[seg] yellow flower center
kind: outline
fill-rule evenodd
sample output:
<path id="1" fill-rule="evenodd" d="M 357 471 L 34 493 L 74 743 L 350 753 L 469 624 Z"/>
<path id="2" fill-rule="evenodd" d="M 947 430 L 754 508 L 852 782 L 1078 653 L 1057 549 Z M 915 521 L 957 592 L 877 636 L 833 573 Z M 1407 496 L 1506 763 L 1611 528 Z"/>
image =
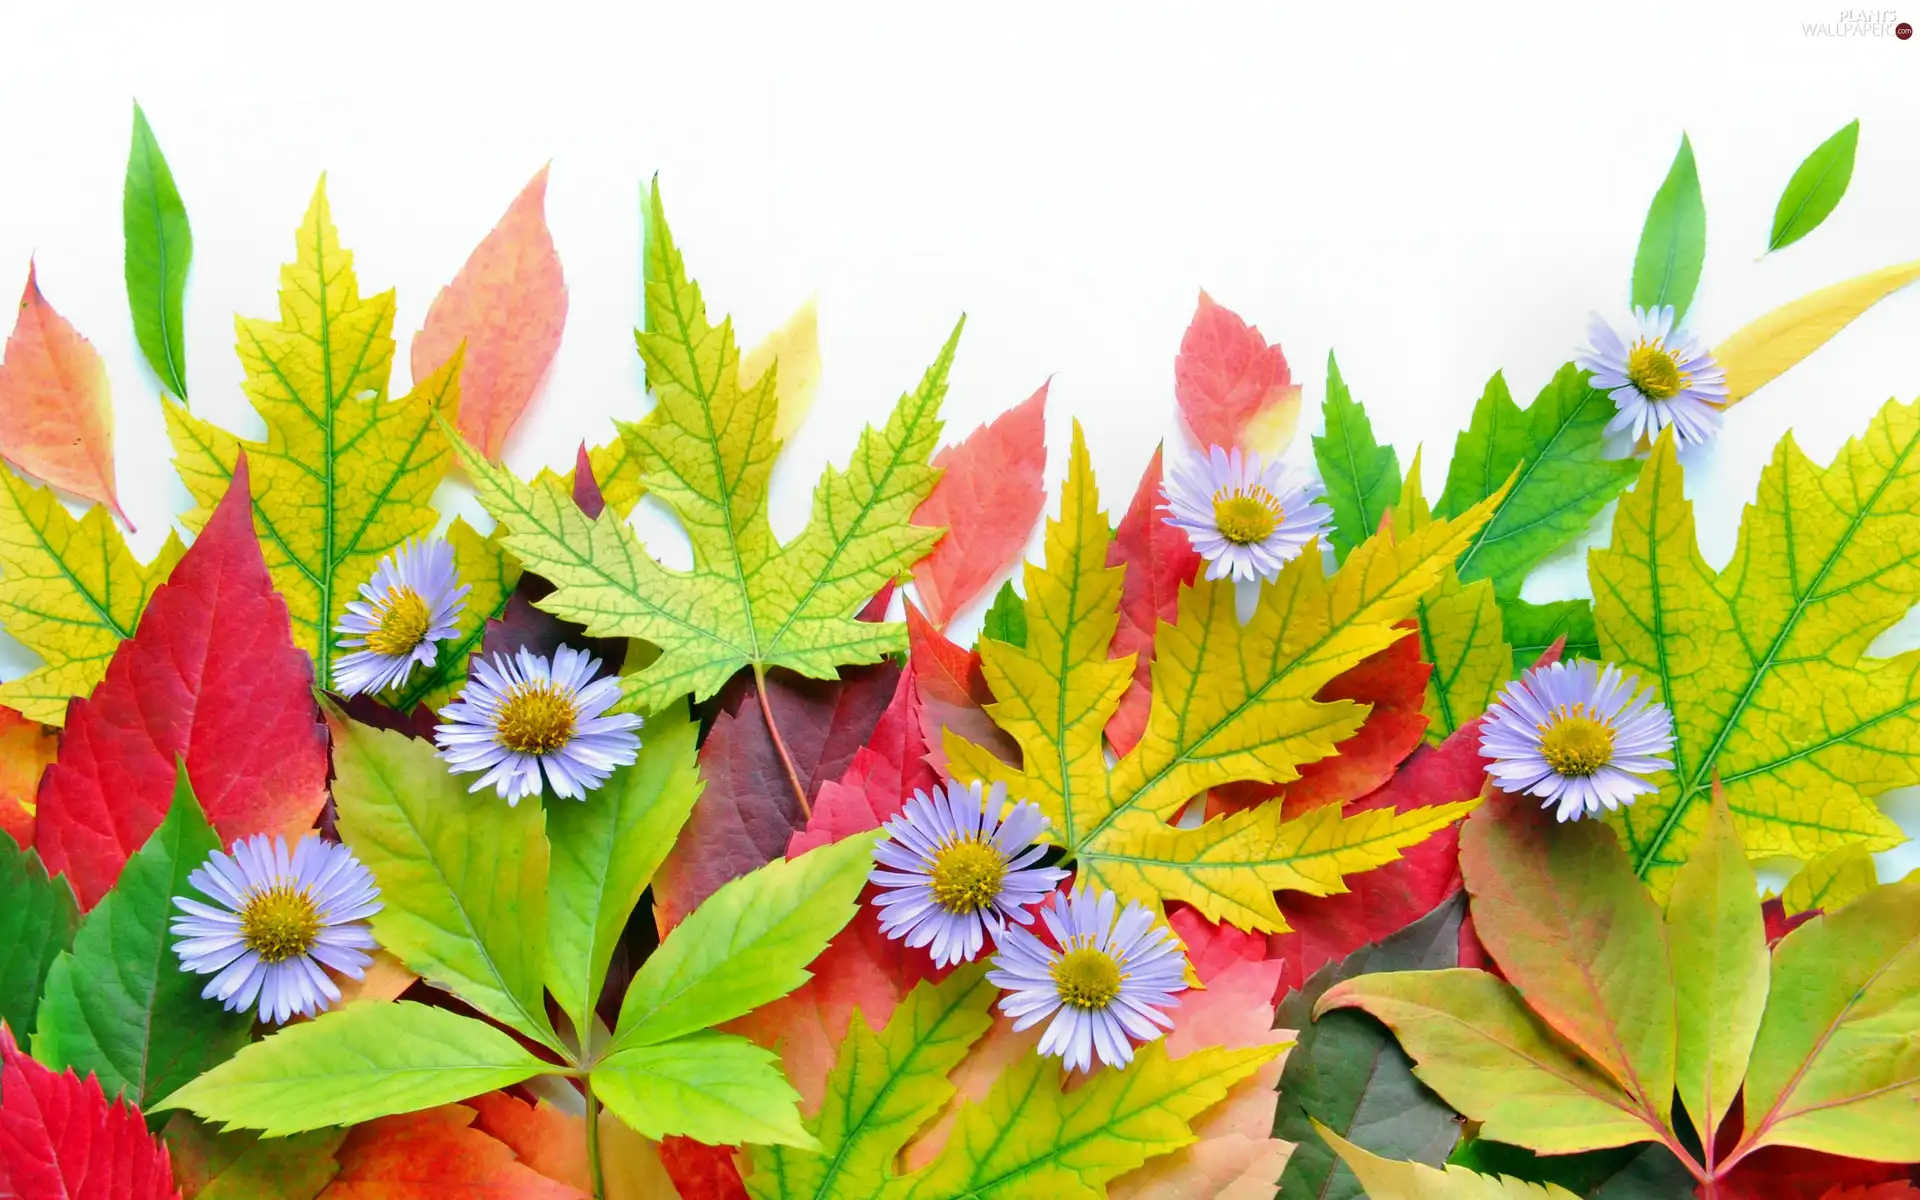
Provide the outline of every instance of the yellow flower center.
<path id="1" fill-rule="evenodd" d="M 1214 499 L 1214 518 L 1221 535 L 1231 542 L 1242 545 L 1260 542 L 1272 534 L 1285 514 L 1277 498 L 1264 487 L 1256 486 L 1249 491 L 1216 492 Z"/>
<path id="2" fill-rule="evenodd" d="M 1102 1010 L 1114 1001 L 1121 992 L 1123 976 L 1119 963 L 1107 953 L 1091 946 L 1084 946 L 1067 951 L 1052 967 L 1051 972 L 1058 996 L 1064 1004 L 1085 1010 Z"/>
<path id="3" fill-rule="evenodd" d="M 248 895 L 240 913 L 242 943 L 265 963 L 276 964 L 307 953 L 314 943 L 320 928 L 319 914 L 312 901 L 305 892 L 288 885 L 280 885 Z"/>
<path id="4" fill-rule="evenodd" d="M 1547 723 L 1536 726 L 1541 735 L 1541 752 L 1548 765 L 1562 776 L 1590 776 L 1609 762 L 1612 756 L 1614 732 L 1609 724 L 1588 715 L 1585 704 L 1578 703 L 1554 710 Z"/>
<path id="5" fill-rule="evenodd" d="M 549 681 L 519 683 L 510 689 L 500 709 L 496 732 L 498 743 L 517 753 L 545 755 L 564 747 L 573 735 L 578 715 L 577 708 L 570 696 Z"/>
<path id="6" fill-rule="evenodd" d="M 390 591 L 385 601 L 379 627 L 367 636 L 367 649 L 380 655 L 395 656 L 410 652 L 424 639 L 431 625 L 431 613 L 424 599 L 413 588 L 401 587 Z"/>
<path id="7" fill-rule="evenodd" d="M 1652 400 L 1665 401 L 1678 394 L 1690 381 L 1690 374 L 1682 371 L 1675 359 L 1658 341 L 1636 343 L 1629 354 L 1626 374 L 1631 384 L 1643 395 Z"/>
<path id="8" fill-rule="evenodd" d="M 975 839 L 949 843 L 938 849 L 931 874 L 933 898 L 946 912 L 959 914 L 979 911 L 987 908 L 998 893 L 1007 871 L 1007 860 L 995 846 Z"/>

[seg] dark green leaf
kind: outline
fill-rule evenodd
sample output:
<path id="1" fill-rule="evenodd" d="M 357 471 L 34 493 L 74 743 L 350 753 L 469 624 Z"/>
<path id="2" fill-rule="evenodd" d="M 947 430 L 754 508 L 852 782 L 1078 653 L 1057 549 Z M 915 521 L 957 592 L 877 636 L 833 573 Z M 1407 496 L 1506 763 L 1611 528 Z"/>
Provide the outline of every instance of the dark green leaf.
<path id="1" fill-rule="evenodd" d="M 144 355 L 166 389 L 183 402 L 187 399 L 183 323 L 183 296 L 192 250 L 192 237 L 187 214 L 164 155 L 140 107 L 135 104 L 132 140 L 123 192 L 123 219 L 125 239 L 125 276 L 136 335 Z"/>
<path id="2" fill-rule="evenodd" d="M 1683 135 L 1681 146 L 1649 209 L 1636 256 L 1632 281 L 1632 304 L 1638 307 L 1674 306 L 1676 324 L 1684 317 L 1694 295 L 1705 259 L 1706 220 L 1698 173 L 1690 141 Z"/>
<path id="3" fill-rule="evenodd" d="M 1025 604 L 1009 581 L 1002 584 L 984 618 L 982 632 L 984 637 L 1022 647 L 1027 643 L 1027 620 Z"/>
<path id="4" fill-rule="evenodd" d="M 1313 437 L 1314 456 L 1326 488 L 1326 500 L 1334 517 L 1329 539 L 1338 560 L 1377 531 L 1383 514 L 1400 500 L 1401 474 L 1393 445 L 1378 446 L 1364 405 L 1353 400 L 1330 350 L 1323 413 L 1325 434 Z"/>
<path id="5" fill-rule="evenodd" d="M 1513 653 L 1515 674 L 1533 667 L 1542 653 L 1559 638 L 1566 637 L 1562 659 L 1600 657 L 1591 601 L 1574 599 L 1535 604 L 1515 597 L 1501 604 L 1504 629 Z"/>
<path id="6" fill-rule="evenodd" d="M 1369 1151 L 1388 1158 L 1442 1164 L 1457 1137 L 1458 1121 L 1452 1110 L 1413 1076 L 1411 1063 L 1387 1030 L 1368 1015 L 1350 1009 L 1328 1012 L 1316 1023 L 1310 1014 L 1321 995 L 1341 980 L 1373 972 L 1456 967 L 1464 897 L 1457 894 L 1424 917 L 1378 943 L 1319 970 L 1278 1006 L 1275 1027 L 1298 1029 L 1296 1048 L 1289 1054 L 1280 1085 L 1274 1135 L 1298 1143 L 1281 1179 L 1278 1200 L 1349 1200 L 1365 1196 L 1358 1181 L 1313 1131 L 1315 1119 Z"/>
<path id="7" fill-rule="evenodd" d="M 1462 1142 L 1448 1161 L 1485 1174 L 1502 1174 L 1533 1183 L 1554 1183 L 1590 1200 L 1672 1200 L 1692 1194 L 1693 1179 L 1675 1156 L 1663 1146 L 1637 1145 L 1571 1155 L 1539 1156 L 1521 1147 L 1480 1139 Z"/>
<path id="8" fill-rule="evenodd" d="M 10 836 L 0 832 L 0 1018 L 24 1041 L 34 1021 L 46 976 L 57 956 L 70 946 L 79 923 L 79 911 L 71 888 L 64 878 L 50 878 L 35 851 L 21 849 Z"/>
<path id="9" fill-rule="evenodd" d="M 1833 135 L 1807 156 L 1791 178 L 1778 203 L 1768 244 L 1769 252 L 1777 250 L 1802 238 L 1825 220 L 1844 196 L 1854 168 L 1860 125 L 1857 119 Z"/>

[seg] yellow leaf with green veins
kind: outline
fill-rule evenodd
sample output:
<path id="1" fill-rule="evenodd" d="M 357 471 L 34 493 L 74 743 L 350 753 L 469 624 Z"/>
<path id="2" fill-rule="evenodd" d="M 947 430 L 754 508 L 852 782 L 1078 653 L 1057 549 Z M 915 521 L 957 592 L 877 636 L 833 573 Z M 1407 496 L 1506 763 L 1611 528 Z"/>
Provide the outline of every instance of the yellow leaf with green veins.
<path id="1" fill-rule="evenodd" d="M 1675 721 L 1674 771 L 1659 776 L 1660 790 L 1611 816 L 1636 871 L 1662 898 L 1701 835 L 1718 778 L 1750 856 L 1812 859 L 1853 841 L 1875 851 L 1903 842 L 1902 832 L 1869 801 L 1889 789 L 1920 782 L 1920 650 L 1885 659 L 1866 657 L 1867 646 L 1920 599 L 1920 408 L 1891 402 L 1825 469 L 1811 462 L 1788 437 L 1781 441 L 1744 515 L 1736 553 L 1726 570 L 1715 573 L 1697 549 L 1692 512 L 1671 438 L 1664 435 L 1617 511 L 1610 546 L 1590 552 L 1589 565 L 1602 653 L 1656 687 Z"/>
<path id="2" fill-rule="evenodd" d="M 1027 643 L 982 642 L 982 668 L 998 700 L 987 711 L 1022 748 L 1024 767 L 1015 768 L 949 730 L 945 744 L 956 778 L 1006 782 L 1011 795 L 1034 801 L 1052 820 L 1051 836 L 1077 865 L 1080 878 L 1155 907 L 1172 898 L 1192 904 L 1208 917 L 1262 932 L 1287 928 L 1272 895 L 1279 888 L 1323 894 L 1345 890 L 1341 876 L 1383 864 L 1470 808 L 1472 802 L 1393 814 L 1342 815 L 1335 807 L 1286 822 L 1276 801 L 1187 830 L 1168 824 L 1195 796 L 1231 781 L 1278 783 L 1299 778 L 1298 766 L 1327 756 L 1365 720 L 1369 706 L 1314 698 L 1329 680 L 1405 636 L 1398 626 L 1447 569 L 1499 496 L 1452 520 L 1433 520 L 1411 533 L 1380 533 L 1353 549 L 1338 571 L 1326 577 L 1317 548 L 1301 555 L 1261 590 L 1251 619 L 1239 622 L 1232 581 L 1203 581 L 1181 591 L 1176 622 L 1158 628 L 1147 736 L 1110 770 L 1104 758 L 1101 733 L 1132 678 L 1133 657 L 1109 658 L 1124 568 L 1105 566 L 1111 530 L 1099 502 L 1083 439 L 1077 425 L 1059 519 L 1047 523 L 1045 564 L 1026 567 Z"/>
<path id="3" fill-rule="evenodd" d="M 484 538 L 462 519 L 456 516 L 446 532 L 459 582 L 470 588 L 454 636 L 438 644 L 436 661 L 427 669 L 415 671 L 405 684 L 382 698 L 397 711 L 408 712 L 421 703 L 436 710 L 451 699 L 465 681 L 471 657 L 481 649 L 487 621 L 501 617 L 522 572 L 519 563 L 501 545 L 498 529 Z"/>
<path id="4" fill-rule="evenodd" d="M 1787 882 L 1781 894 L 1784 910 L 1789 916 L 1814 910 L 1836 911 L 1872 890 L 1879 884 L 1874 861 L 1864 845 L 1855 841 L 1809 862 Z"/>
<path id="5" fill-rule="evenodd" d="M 909 523 L 939 475 L 928 463 L 941 429 L 938 413 L 959 332 L 958 327 L 916 389 L 903 396 L 883 429 L 864 431 L 847 470 L 828 469 L 815 489 L 811 520 L 797 538 L 782 546 L 774 536 L 767 512 L 770 475 L 779 448 L 776 368 L 743 390 L 731 323 L 709 324 L 699 286 L 690 280 L 667 227 L 656 185 L 649 199 L 646 258 L 646 328 L 636 336 L 657 405 L 644 420 L 622 427 L 629 451 L 642 465 L 645 490 L 673 510 L 691 539 L 693 567 L 685 572 L 668 569 L 655 560 L 615 511 L 589 520 L 555 480 L 528 485 L 462 446 L 457 447 L 482 503 L 507 529 L 503 544 L 527 566 L 556 587 L 538 606 L 599 636 L 639 637 L 661 649 L 656 662 L 623 678 L 632 702 L 649 710 L 688 692 L 705 699 L 736 671 L 780 666 L 814 678 L 832 678 L 840 665 L 867 663 L 906 649 L 904 625 L 855 620 L 858 608 L 927 552 L 943 531 Z"/>
<path id="6" fill-rule="evenodd" d="M 88 695 L 104 675 L 116 647 L 133 632 L 149 598 L 185 551 L 181 541 L 170 531 L 153 563 L 143 567 L 133 556 L 104 506 L 90 507 L 77 522 L 49 489 L 27 482 L 11 470 L 0 470 L 0 626 L 46 662 L 44 666 L 0 686 L 0 702 L 45 725 L 63 725 L 69 699 Z"/>
<path id="7" fill-rule="evenodd" d="M 241 450 L 248 455 L 256 528 L 274 584 L 288 603 L 295 643 L 312 655 L 324 685 L 336 653 L 334 625 L 380 558 L 411 537 L 429 534 L 438 520 L 430 500 L 449 463 L 448 445 L 434 417 L 456 412 L 459 353 L 400 401 L 386 398 L 392 355 L 393 292 L 360 296 L 350 253 L 340 246 L 321 180 L 300 229 L 296 261 L 282 267 L 279 321 L 237 318 L 238 349 L 246 376 L 243 387 L 268 428 L 265 442 L 243 441 L 169 400 L 164 404 L 178 472 L 199 506 L 184 519 L 196 530 L 225 492 Z"/>
<path id="8" fill-rule="evenodd" d="M 1438 588 L 1420 601 L 1421 657 L 1432 665 L 1422 712 L 1429 718 L 1425 737 L 1436 745 L 1462 726 L 1484 714 L 1512 673 L 1514 655 L 1504 636 L 1502 615 L 1491 580 L 1482 578 L 1463 584 L 1452 567 L 1444 571 Z"/>

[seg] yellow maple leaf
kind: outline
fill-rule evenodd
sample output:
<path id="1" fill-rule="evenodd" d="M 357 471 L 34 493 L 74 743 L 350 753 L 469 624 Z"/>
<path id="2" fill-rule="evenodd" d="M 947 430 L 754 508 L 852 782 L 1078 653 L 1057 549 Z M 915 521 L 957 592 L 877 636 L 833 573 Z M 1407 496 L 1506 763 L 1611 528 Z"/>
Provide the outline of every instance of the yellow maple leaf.
<path id="1" fill-rule="evenodd" d="M 256 527 L 274 584 L 289 604 L 294 642 L 314 657 L 319 680 L 327 682 L 335 650 L 333 629 L 358 585 L 369 579 L 379 558 L 412 537 L 430 533 L 438 519 L 430 500 L 452 457 L 435 412 L 452 417 L 457 409 L 457 377 L 463 355 L 457 353 L 403 399 L 388 400 L 394 293 L 360 296 L 350 253 L 340 246 L 321 179 L 299 232 L 296 261 L 282 267 L 279 320 L 236 318 L 238 348 L 246 376 L 243 387 L 268 428 L 265 442 L 246 441 L 194 415 L 172 398 L 163 399 L 178 472 L 199 506 L 183 520 L 197 530 L 226 490 L 241 450 L 248 455 Z"/>
<path id="2" fill-rule="evenodd" d="M 1098 499 L 1082 435 L 1076 426 L 1060 519 L 1047 525 L 1045 566 L 1026 566 L 1027 644 L 982 640 L 982 667 L 997 700 L 987 711 L 1022 747 L 1024 768 L 1014 768 L 949 730 L 945 744 L 957 778 L 1005 782 L 1012 796 L 1032 800 L 1052 819 L 1052 836 L 1078 867 L 1079 878 L 1158 908 L 1168 898 L 1189 902 L 1209 918 L 1264 932 L 1287 928 L 1272 894 L 1281 888 L 1323 895 L 1345 890 L 1342 876 L 1383 864 L 1472 808 L 1472 801 L 1411 811 L 1344 814 L 1332 806 L 1287 822 L 1274 802 L 1183 830 L 1170 823 L 1196 794 L 1235 781 L 1277 783 L 1299 778 L 1299 765 L 1327 756 L 1365 720 L 1370 706 L 1314 699 L 1326 682 L 1405 635 L 1399 628 L 1486 518 L 1498 495 L 1453 520 L 1434 520 L 1401 537 L 1382 532 L 1355 549 L 1337 572 L 1326 576 L 1317 547 L 1300 556 L 1261 590 L 1250 620 L 1240 624 L 1232 581 L 1203 581 L 1181 591 L 1177 622 L 1158 626 L 1148 730 L 1139 744 L 1109 770 L 1102 750 L 1102 731 L 1131 681 L 1134 657 L 1109 658 L 1124 570 L 1105 566 L 1111 531 Z"/>

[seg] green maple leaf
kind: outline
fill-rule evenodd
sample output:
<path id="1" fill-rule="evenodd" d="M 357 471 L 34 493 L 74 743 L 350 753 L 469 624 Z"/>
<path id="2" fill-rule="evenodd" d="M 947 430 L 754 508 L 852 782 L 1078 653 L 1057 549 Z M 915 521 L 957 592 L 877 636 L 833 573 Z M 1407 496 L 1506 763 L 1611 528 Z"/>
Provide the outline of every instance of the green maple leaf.
<path id="1" fill-rule="evenodd" d="M 939 475 L 927 462 L 942 429 L 938 413 L 959 334 L 958 326 L 917 388 L 902 397 L 883 429 L 865 429 L 847 470 L 828 468 L 815 490 L 810 522 L 792 542 L 779 543 L 768 519 L 769 479 L 778 452 L 776 370 L 743 390 L 731 321 L 710 324 L 700 289 L 690 278 L 667 226 L 656 184 L 647 203 L 646 326 L 636 337 L 657 404 L 644 420 L 621 427 L 646 491 L 675 511 L 692 543 L 693 569 L 683 572 L 662 567 L 612 509 L 595 521 L 582 514 L 557 480 L 522 482 L 463 445 L 456 446 L 484 506 L 509 530 L 502 543 L 528 568 L 556 585 L 538 606 L 599 636 L 639 637 L 660 647 L 660 659 L 626 679 L 631 700 L 651 710 L 687 692 L 704 699 L 739 669 L 779 666 L 816 678 L 833 678 L 839 665 L 869 663 L 907 648 L 903 624 L 854 620 L 857 608 L 926 553 L 944 531 L 909 523 Z"/>

